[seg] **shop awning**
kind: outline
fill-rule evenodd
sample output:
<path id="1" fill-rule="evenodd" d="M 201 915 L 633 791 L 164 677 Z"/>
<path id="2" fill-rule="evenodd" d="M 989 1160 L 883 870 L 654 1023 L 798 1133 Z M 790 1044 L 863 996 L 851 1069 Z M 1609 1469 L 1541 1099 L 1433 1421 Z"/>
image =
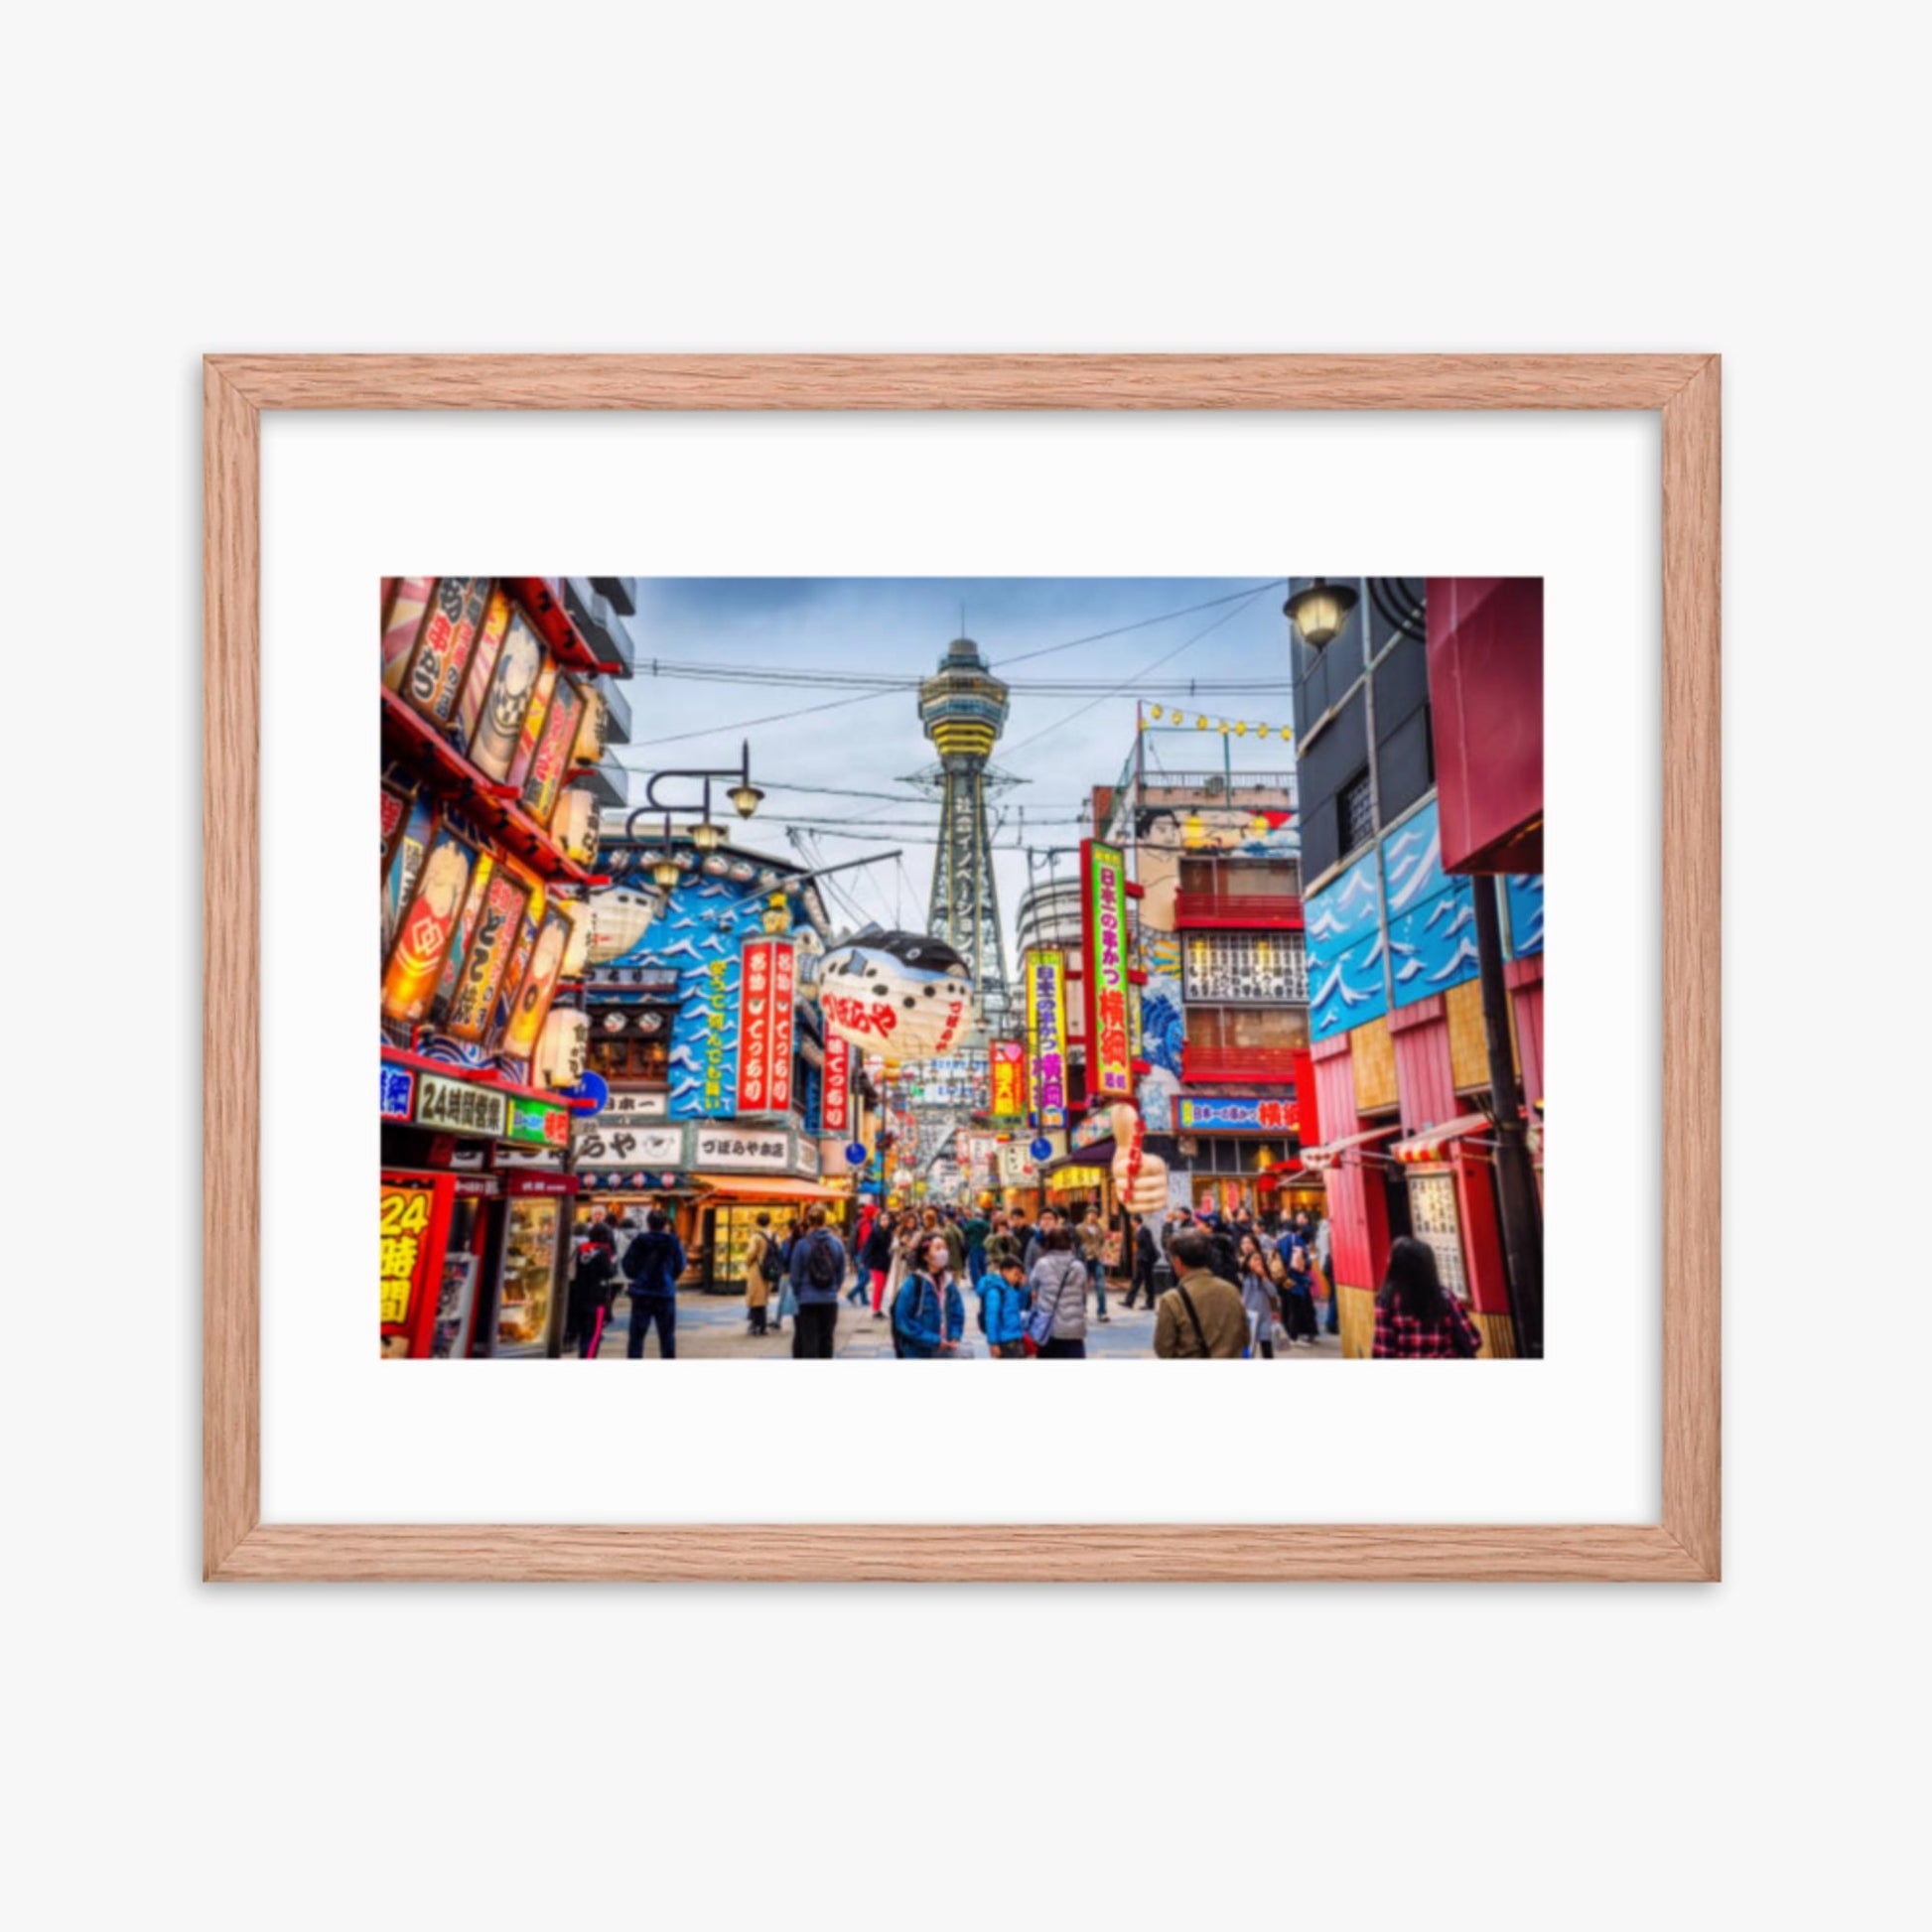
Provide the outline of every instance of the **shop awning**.
<path id="1" fill-rule="evenodd" d="M 749 1201 L 848 1200 L 851 1196 L 848 1190 L 801 1178 L 708 1174 L 695 1174 L 692 1179 L 722 1199 Z"/>
<path id="2" fill-rule="evenodd" d="M 1109 1170 L 1117 1152 L 1117 1141 L 1109 1137 L 1059 1155 L 1040 1165 L 1036 1172 L 1043 1175 L 1074 1167 L 1088 1167 Z"/>
<path id="3" fill-rule="evenodd" d="M 1351 1150 L 1363 1148 L 1399 1133 L 1400 1123 L 1392 1123 L 1340 1138 L 1320 1146 L 1302 1150 L 1302 1159 L 1306 1167 L 1318 1173 L 1333 1167 L 1341 1155 Z"/>
<path id="4" fill-rule="evenodd" d="M 1390 1151 L 1396 1161 L 1408 1164 L 1439 1162 L 1448 1159 L 1452 1144 L 1467 1136 L 1487 1129 L 1492 1125 L 1487 1115 L 1478 1113 L 1463 1116 L 1396 1142 Z"/>

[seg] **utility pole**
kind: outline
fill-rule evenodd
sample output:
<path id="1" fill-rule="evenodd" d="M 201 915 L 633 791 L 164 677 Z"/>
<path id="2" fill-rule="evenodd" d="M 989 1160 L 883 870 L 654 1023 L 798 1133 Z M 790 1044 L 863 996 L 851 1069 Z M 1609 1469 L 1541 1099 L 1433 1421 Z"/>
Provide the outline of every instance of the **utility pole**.
<path id="1" fill-rule="evenodd" d="M 1495 1156 L 1502 1236 L 1518 1352 L 1533 1359 L 1543 1357 L 1543 1291 L 1541 1234 L 1523 1113 L 1523 1100 L 1512 1051 L 1497 897 L 1501 881 L 1496 875 L 1473 875 L 1471 885 L 1492 1110 L 1495 1118 Z"/>

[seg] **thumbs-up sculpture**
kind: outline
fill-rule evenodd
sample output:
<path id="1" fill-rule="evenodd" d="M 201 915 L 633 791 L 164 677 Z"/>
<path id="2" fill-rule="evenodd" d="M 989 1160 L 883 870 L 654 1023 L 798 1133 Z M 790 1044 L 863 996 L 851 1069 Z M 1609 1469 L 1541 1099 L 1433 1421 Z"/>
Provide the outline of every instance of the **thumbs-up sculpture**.
<path id="1" fill-rule="evenodd" d="M 1161 1157 L 1144 1152 L 1144 1128 L 1136 1108 L 1122 1103 L 1110 1109 L 1116 1147 L 1112 1165 L 1112 1177 L 1117 1197 L 1130 1213 L 1143 1214 L 1161 1211 L 1168 1203 L 1167 1168 Z"/>

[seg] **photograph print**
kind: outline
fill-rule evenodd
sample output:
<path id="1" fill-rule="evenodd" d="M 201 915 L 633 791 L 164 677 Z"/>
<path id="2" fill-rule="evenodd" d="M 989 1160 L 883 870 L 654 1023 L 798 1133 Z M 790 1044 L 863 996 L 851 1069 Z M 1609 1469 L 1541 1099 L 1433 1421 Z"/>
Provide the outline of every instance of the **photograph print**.
<path id="1" fill-rule="evenodd" d="M 397 1360 L 1197 1359 L 1281 1363 L 1543 1356 L 1543 586 L 1541 579 L 1254 577 L 1235 579 L 384 578 L 380 583 L 380 1354 Z"/>

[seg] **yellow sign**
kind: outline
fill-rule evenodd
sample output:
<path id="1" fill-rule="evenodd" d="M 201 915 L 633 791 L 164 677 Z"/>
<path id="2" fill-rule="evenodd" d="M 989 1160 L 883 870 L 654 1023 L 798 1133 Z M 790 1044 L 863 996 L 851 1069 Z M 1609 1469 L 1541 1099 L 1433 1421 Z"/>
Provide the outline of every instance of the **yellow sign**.
<path id="1" fill-rule="evenodd" d="M 406 1324 L 415 1295 L 420 1290 L 426 1257 L 432 1193 L 428 1183 L 383 1184 L 380 1211 L 380 1267 L 381 1321 L 385 1324 Z"/>

